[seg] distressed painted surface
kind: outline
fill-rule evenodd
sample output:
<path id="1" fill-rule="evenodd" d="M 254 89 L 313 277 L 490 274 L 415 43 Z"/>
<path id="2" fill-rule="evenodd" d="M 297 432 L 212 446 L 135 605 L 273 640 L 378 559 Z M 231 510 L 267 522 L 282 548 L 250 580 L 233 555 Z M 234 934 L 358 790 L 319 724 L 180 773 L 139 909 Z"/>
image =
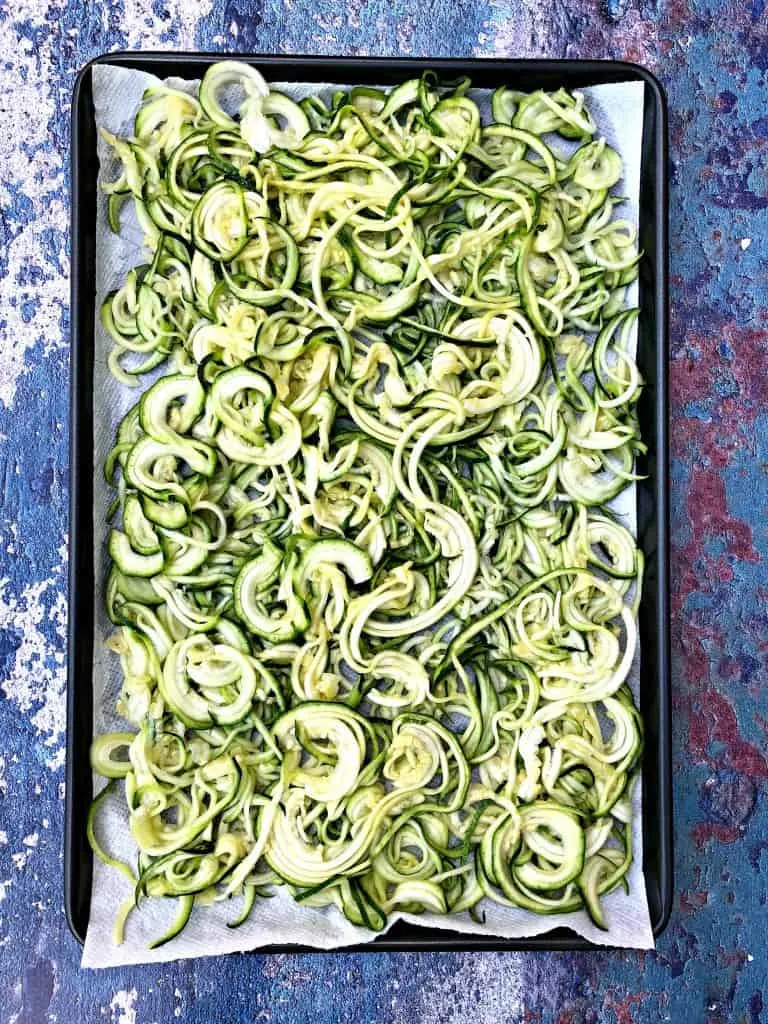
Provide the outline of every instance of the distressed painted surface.
<path id="1" fill-rule="evenodd" d="M 119 0 L 112 4 L 1 0 L 0 16 L 0 446 L 0 1023 L 253 1024 L 257 1021 L 376 1024 L 473 1021 L 482 1024 L 625 1024 L 661 1021 L 768 1023 L 768 957 L 765 941 L 768 822 L 765 794 L 768 771 L 768 518 L 768 327 L 765 301 L 768 294 L 768 13 L 762 0 L 554 0 L 544 6 L 533 0 L 314 0 Z M 677 895 L 673 919 L 655 954 L 507 955 L 252 956 L 87 974 L 78 972 L 79 949 L 66 930 L 61 903 L 64 694 L 68 333 L 67 164 L 69 97 L 78 66 L 101 51 L 123 47 L 374 54 L 620 57 L 644 62 L 666 82 L 671 105 L 673 285 L 673 661 L 675 700 Z"/>

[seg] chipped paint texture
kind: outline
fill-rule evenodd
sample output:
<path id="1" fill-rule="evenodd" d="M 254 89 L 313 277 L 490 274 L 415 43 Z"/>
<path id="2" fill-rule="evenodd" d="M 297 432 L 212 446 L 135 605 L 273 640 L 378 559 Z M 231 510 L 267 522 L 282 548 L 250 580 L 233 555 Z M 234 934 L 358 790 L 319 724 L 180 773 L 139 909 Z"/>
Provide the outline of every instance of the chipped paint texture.
<path id="1" fill-rule="evenodd" d="M 69 1022 L 228 1024 L 330 1024 L 343 1019 L 365 1024 L 523 1024 L 642 1024 L 664 1020 L 709 1024 L 768 1022 L 768 955 L 764 941 L 768 860 L 768 709 L 768 526 L 768 314 L 766 310 L 768 251 L 768 11 L 763 0 L 425 0 L 117 0 L 109 4 L 51 0 L 0 4 L 0 87 L 3 128 L 0 138 L 0 891 L 0 1021 L 18 1024 Z M 672 273 L 673 641 L 677 889 L 674 914 L 655 954 L 501 955 L 254 956 L 80 974 L 78 948 L 67 932 L 61 907 L 61 867 L 67 463 L 68 286 L 67 219 L 69 97 L 77 69 L 98 52 L 123 47 L 290 52 L 506 56 L 619 57 L 646 63 L 667 85 L 671 105 Z"/>

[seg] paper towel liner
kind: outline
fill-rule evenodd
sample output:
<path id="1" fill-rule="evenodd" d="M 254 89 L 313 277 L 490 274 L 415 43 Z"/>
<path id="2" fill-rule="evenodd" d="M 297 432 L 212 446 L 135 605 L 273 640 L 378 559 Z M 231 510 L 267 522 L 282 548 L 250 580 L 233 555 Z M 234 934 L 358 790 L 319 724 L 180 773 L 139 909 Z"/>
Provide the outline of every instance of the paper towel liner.
<path id="1" fill-rule="evenodd" d="M 374 933 L 349 923 L 335 907 L 316 909 L 298 905 L 283 887 L 276 887 L 274 898 L 258 900 L 249 920 L 235 931 L 225 926 L 239 914 L 240 898 L 195 908 L 183 933 L 157 950 L 148 949 L 149 942 L 165 932 L 176 911 L 175 899 L 147 900 L 129 916 L 124 943 L 117 947 L 112 938 L 115 911 L 132 892 L 124 878 L 94 857 L 90 915 L 82 962 L 84 967 L 96 968 L 252 950 L 270 944 L 295 944 L 324 949 L 360 944 L 374 939 Z M 120 236 L 109 231 L 105 198 L 100 191 L 97 212 L 96 265 L 96 315 L 94 377 L 94 466 L 95 610 L 93 672 L 94 734 L 126 727 L 114 710 L 122 679 L 118 659 L 104 648 L 113 628 L 104 609 L 107 522 L 105 514 L 111 499 L 101 468 L 112 445 L 117 423 L 137 399 L 137 391 L 116 383 L 108 370 L 107 359 L 112 343 L 99 321 L 98 310 L 106 292 L 121 285 L 129 268 L 147 259 L 142 250 L 142 231 L 126 216 Z M 455 916 L 394 914 L 390 918 L 463 933 L 511 939 L 534 936 L 565 925 L 596 944 L 645 949 L 654 947 L 642 866 L 641 787 L 639 778 L 633 788 L 633 862 L 628 875 L 630 894 L 620 889 L 603 899 L 609 931 L 598 930 L 584 911 L 545 917 L 483 901 L 484 924 L 472 921 L 466 912 Z M 624 170 L 622 193 L 627 199 L 622 215 L 637 225 L 644 93 L 642 82 L 592 86 L 582 90 L 602 136 L 622 155 Z M 134 115 L 145 89 L 159 80 L 144 72 L 107 65 L 93 67 L 93 92 L 97 125 L 117 134 L 131 134 Z M 135 864 L 135 849 L 129 833 L 124 799 L 117 793 L 104 804 L 98 816 L 98 832 L 111 853 Z M 635 487 L 627 487 L 613 507 L 630 530 L 636 531 Z M 327 97 L 338 85 L 275 83 L 275 87 L 297 99 L 312 93 Z M 104 180 L 112 180 L 118 172 L 115 158 L 99 138 L 99 157 Z M 636 698 L 639 692 L 639 654 L 628 679 Z M 473 90 L 470 94 L 487 112 L 490 90 Z M 166 83 L 190 90 L 197 84 L 169 78 Z"/>

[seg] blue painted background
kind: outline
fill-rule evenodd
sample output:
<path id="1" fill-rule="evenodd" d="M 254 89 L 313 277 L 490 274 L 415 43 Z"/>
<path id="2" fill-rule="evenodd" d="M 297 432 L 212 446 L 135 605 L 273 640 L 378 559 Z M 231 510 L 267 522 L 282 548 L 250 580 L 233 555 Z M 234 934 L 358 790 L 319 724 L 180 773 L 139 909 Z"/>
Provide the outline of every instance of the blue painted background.
<path id="1" fill-rule="evenodd" d="M 111 4 L 0 0 L 0 651 L 0 1021 L 4 1024 L 171 1024 L 176 1020 L 197 1024 L 327 1024 L 344 1019 L 360 1024 L 519 1024 L 643 1024 L 664 1020 L 691 1024 L 768 1023 L 768 955 L 766 951 L 768 718 L 768 269 L 768 17 L 763 0 L 553 0 L 540 6 L 537 0 L 315 0 L 119 0 Z M 96 973 L 79 973 L 79 949 L 65 928 L 61 891 L 64 701 L 68 328 L 68 101 L 78 67 L 103 50 L 136 47 L 373 54 L 619 57 L 646 63 L 668 88 L 671 112 L 673 287 L 672 291 L 673 637 L 677 890 L 673 919 L 655 954 L 507 955 L 250 956 Z"/>

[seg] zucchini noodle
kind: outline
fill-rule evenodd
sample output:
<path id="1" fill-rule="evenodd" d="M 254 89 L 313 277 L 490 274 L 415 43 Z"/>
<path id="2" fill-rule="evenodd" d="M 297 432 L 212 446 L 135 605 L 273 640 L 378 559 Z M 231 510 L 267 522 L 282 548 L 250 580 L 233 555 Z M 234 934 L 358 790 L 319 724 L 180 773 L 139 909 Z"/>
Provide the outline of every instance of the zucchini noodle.
<path id="1" fill-rule="evenodd" d="M 124 677 L 118 707 L 127 727 L 93 741 L 92 768 L 124 791 L 138 857 L 135 873 L 109 856 L 98 838 L 98 801 L 88 822 L 94 851 L 133 879 L 136 898 L 175 897 L 179 912 L 163 943 L 185 927 L 195 906 L 240 897 L 231 926 L 241 925 L 277 884 L 310 907 L 335 905 L 351 922 L 379 932 L 397 912 L 481 915 L 487 900 L 545 915 L 583 909 L 605 929 L 601 897 L 624 883 L 632 860 L 630 787 L 641 753 L 641 722 L 626 680 L 636 649 L 643 556 L 610 504 L 633 480 L 641 443 L 636 410 L 643 383 L 630 351 L 638 311 L 624 306 L 639 260 L 633 226 L 615 215 L 622 160 L 605 142 L 579 93 L 495 91 L 491 121 L 483 118 L 465 80 L 445 87 L 430 73 L 386 91 L 360 87 L 296 103 L 273 90 L 247 64 L 224 61 L 209 68 L 195 96 L 163 85 L 147 90 L 130 138 L 108 137 L 122 170 L 107 187 L 110 224 L 119 231 L 123 203 L 133 204 L 149 255 L 102 304 L 101 319 L 114 342 L 109 364 L 118 380 L 142 392 L 121 423 L 104 471 L 115 490 L 106 601 Z"/>

